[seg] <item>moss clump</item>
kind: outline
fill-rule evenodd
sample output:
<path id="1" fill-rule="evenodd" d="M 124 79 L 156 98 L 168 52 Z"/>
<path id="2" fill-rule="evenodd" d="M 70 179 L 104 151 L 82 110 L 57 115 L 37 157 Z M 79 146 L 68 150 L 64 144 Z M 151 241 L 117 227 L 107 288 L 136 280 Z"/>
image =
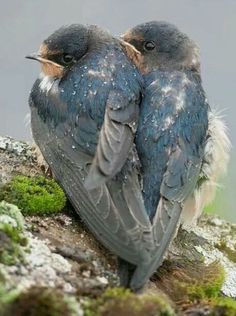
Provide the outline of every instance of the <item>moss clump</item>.
<path id="1" fill-rule="evenodd" d="M 219 298 L 210 302 L 211 309 L 212 309 L 209 315 L 212 316 L 235 316 L 236 314 L 236 302 L 234 299 L 228 298 Z"/>
<path id="2" fill-rule="evenodd" d="M 194 282 L 191 286 L 190 283 L 187 288 L 187 292 L 190 299 L 209 298 L 213 297 L 217 297 L 220 291 L 222 286 L 225 279 L 225 273 L 223 268 L 220 264 L 216 263 L 213 263 L 206 267 L 205 268 L 205 273 L 202 274 L 202 279 L 198 279 L 195 278 Z M 198 277 L 199 278 L 199 274 Z"/>
<path id="3" fill-rule="evenodd" d="M 22 247 L 25 247 L 27 244 L 27 240 L 24 234 L 24 220 L 20 211 L 15 205 L 12 205 L 5 202 L 1 202 L 0 205 L 0 262 L 6 265 L 12 265 L 18 262 L 23 261 L 24 257 L 24 251 Z"/>
<path id="4" fill-rule="evenodd" d="M 0 200 L 4 200 L 10 203 L 16 204 L 22 211 L 24 215 L 40 215 L 56 213 L 61 211 L 64 207 L 66 202 L 66 198 L 64 193 L 57 183 L 52 179 L 48 179 L 42 176 L 34 177 L 17 176 L 11 180 L 11 181 L 1 188 L 0 195 Z"/>
<path id="5" fill-rule="evenodd" d="M 142 295 L 138 296 L 132 293 L 128 290 L 123 289 L 119 288 L 115 288 L 106 290 L 103 295 L 99 298 L 95 300 L 90 300 L 85 303 L 84 308 L 84 315 L 87 316 L 141 316 L 145 315 L 154 316 L 170 316 L 174 315 L 173 309 L 169 306 L 168 302 L 158 296 Z"/>
<path id="6" fill-rule="evenodd" d="M 61 291 L 55 289 L 35 287 L 31 287 L 27 292 L 24 292 L 18 295 L 13 302 L 6 307 L 4 312 L 4 316 L 29 316 L 27 315 L 36 316 L 74 316 L 78 315 L 79 304 L 74 299 L 64 295 Z"/>
<path id="7" fill-rule="evenodd" d="M 217 297 L 223 284 L 225 277 L 224 269 L 219 263 L 215 262 L 207 266 L 201 262 L 178 262 L 174 263 L 166 262 L 154 277 L 154 279 L 157 283 L 158 287 L 165 293 L 170 296 L 172 300 L 178 304 L 182 304 L 184 302 L 189 302 L 193 301 L 197 299 L 204 299 L 213 298 Z"/>

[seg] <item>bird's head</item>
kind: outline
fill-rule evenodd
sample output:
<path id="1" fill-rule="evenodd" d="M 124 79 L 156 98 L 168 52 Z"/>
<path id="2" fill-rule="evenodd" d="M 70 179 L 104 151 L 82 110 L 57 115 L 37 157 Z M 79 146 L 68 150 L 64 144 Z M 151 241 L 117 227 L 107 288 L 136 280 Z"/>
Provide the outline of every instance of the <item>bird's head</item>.
<path id="1" fill-rule="evenodd" d="M 26 56 L 26 58 L 37 60 L 41 63 L 43 75 L 56 78 L 60 78 L 70 69 L 87 53 L 89 44 L 89 31 L 88 27 L 77 24 L 66 26 L 61 28 L 56 31 L 45 40 L 43 42 L 41 45 L 38 53 Z"/>
<path id="2" fill-rule="evenodd" d="M 195 43 L 185 34 L 178 30 L 178 28 L 171 24 L 166 22 L 161 22 L 153 21 L 151 22 L 141 24 L 129 30 L 124 34 L 122 35 L 122 39 L 135 47 L 143 56 L 143 63 L 140 67 L 142 72 L 148 72 L 157 69 L 169 69 L 171 70 L 188 69 L 195 71 L 200 71 L 199 56 L 199 50 Z"/>

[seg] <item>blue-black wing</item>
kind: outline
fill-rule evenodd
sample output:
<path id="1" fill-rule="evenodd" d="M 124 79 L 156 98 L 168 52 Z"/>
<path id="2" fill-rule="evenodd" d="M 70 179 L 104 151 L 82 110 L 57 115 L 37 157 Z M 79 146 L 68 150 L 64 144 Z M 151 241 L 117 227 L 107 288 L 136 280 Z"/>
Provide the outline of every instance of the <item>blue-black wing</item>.
<path id="1" fill-rule="evenodd" d="M 93 120 L 93 116 L 85 111 L 82 105 L 73 99 L 69 105 L 59 98 L 57 93 L 58 87 L 47 93 L 39 88 L 40 82 L 36 82 L 30 97 L 31 117 L 33 136 L 45 159 L 49 164 L 54 175 L 65 191 L 69 199 L 82 219 L 98 239 L 115 254 L 136 265 L 148 258 L 148 250 L 153 242 L 149 238 L 151 227 L 150 221 L 146 213 L 138 180 L 138 168 L 134 165 L 135 155 L 134 151 L 130 150 L 130 156 L 121 172 L 105 184 L 88 192 L 84 186 L 84 180 L 87 176 L 94 157 L 98 133 L 98 123 Z M 116 95 L 110 92 L 108 99 L 113 101 L 113 106 L 119 107 L 115 99 Z M 119 110 L 110 116 L 116 123 L 120 120 Z M 130 117 L 126 114 L 120 117 Z M 122 101 L 121 96 L 118 100 Z M 126 107 L 123 112 L 126 113 Z"/>
<path id="2" fill-rule="evenodd" d="M 126 161 L 133 144 L 137 121 L 138 121 L 140 96 L 130 95 L 128 96 L 116 89 L 109 92 L 107 100 L 104 121 L 100 134 L 95 157 L 94 159 L 88 175 L 85 181 L 85 187 L 90 190 L 100 186 L 113 177 L 120 171 Z"/>
<path id="3" fill-rule="evenodd" d="M 209 107 L 206 100 L 204 91 L 202 90 L 200 78 L 196 78 L 191 74 L 177 73 L 176 77 L 172 72 L 171 76 L 160 74 L 154 79 L 155 84 L 149 86 L 147 90 L 148 95 L 141 107 L 145 112 L 145 107 L 152 107 L 150 112 L 148 111 L 140 114 L 147 125 L 140 128 L 137 141 L 140 142 L 138 148 L 149 156 L 148 164 L 153 166 L 148 166 L 146 162 L 141 160 L 146 166 L 148 174 L 150 168 L 151 172 L 155 173 L 155 163 L 158 171 L 155 178 L 152 177 L 145 179 L 146 182 L 156 180 L 150 185 L 158 185 L 159 198 L 155 213 L 152 220 L 152 236 L 155 246 L 151 253 L 152 259 L 136 269 L 131 282 L 131 287 L 138 289 L 146 282 L 162 262 L 164 254 L 176 231 L 184 202 L 193 192 L 197 185 L 200 175 L 202 163 L 204 156 L 204 148 L 207 136 L 208 120 L 208 113 Z M 154 110 L 155 102 L 157 111 Z M 150 102 L 148 105 L 144 102 Z M 143 139 L 147 141 L 142 143 Z"/>

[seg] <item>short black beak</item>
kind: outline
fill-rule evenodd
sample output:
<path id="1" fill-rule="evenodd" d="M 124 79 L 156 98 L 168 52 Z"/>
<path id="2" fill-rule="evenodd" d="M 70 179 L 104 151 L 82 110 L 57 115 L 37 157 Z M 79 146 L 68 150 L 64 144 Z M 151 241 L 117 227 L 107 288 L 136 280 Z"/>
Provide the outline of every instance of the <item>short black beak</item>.
<path id="1" fill-rule="evenodd" d="M 29 59 L 34 60 L 40 61 L 40 55 L 39 57 L 37 53 L 33 53 L 33 54 L 25 56 L 25 58 Z"/>
<path id="2" fill-rule="evenodd" d="M 56 63 L 51 60 L 41 57 L 38 53 L 33 53 L 33 54 L 25 56 L 25 58 L 38 61 L 39 62 L 42 64 L 49 64 L 55 66 L 53 67 L 58 67 L 62 69 L 64 69 L 62 65 Z"/>

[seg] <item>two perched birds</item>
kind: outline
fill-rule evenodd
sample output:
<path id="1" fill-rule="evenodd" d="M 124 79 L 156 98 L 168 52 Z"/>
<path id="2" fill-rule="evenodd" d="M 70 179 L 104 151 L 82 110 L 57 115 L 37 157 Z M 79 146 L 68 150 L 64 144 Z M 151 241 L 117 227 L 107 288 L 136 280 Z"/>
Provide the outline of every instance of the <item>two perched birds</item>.
<path id="1" fill-rule="evenodd" d="M 204 205 L 212 200 L 217 179 L 225 170 L 228 159 L 229 141 L 226 134 L 224 124 L 210 109 L 201 81 L 199 54 L 198 48 L 192 40 L 173 25 L 165 22 L 150 22 L 139 25 L 128 31 L 118 39 L 96 26 L 73 25 L 60 28 L 44 41 L 37 54 L 27 57 L 40 61 L 42 68 L 42 72 L 34 84 L 30 95 L 31 121 L 33 136 L 55 177 L 63 188 L 75 209 L 98 240 L 119 257 L 119 270 L 121 285 L 136 291 L 140 290 L 163 261 L 164 255 L 180 224 L 188 226 L 195 222 L 201 213 Z"/>

